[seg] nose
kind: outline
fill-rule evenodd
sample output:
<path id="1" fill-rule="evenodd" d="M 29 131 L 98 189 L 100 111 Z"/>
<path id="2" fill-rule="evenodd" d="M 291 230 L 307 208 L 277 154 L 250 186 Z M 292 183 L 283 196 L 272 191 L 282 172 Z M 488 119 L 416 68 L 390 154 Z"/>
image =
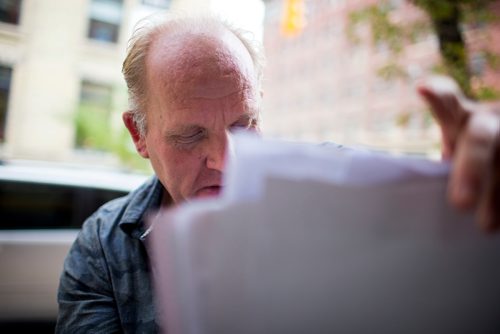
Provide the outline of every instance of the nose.
<path id="1" fill-rule="evenodd" d="M 219 172 L 223 172 L 225 167 L 226 157 L 226 151 L 228 144 L 229 139 L 229 135 L 228 131 L 224 131 L 224 132 L 218 135 L 213 137 L 209 142 L 209 146 L 206 159 L 206 164 L 207 168 L 219 171 Z"/>

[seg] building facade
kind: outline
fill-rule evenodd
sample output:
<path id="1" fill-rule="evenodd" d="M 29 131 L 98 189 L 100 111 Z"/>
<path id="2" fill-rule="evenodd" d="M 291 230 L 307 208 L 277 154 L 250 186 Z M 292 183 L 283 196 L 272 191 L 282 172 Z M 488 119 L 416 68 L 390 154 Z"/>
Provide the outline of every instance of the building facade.
<path id="1" fill-rule="evenodd" d="M 434 34 L 421 35 L 415 42 L 405 45 L 397 60 L 406 73 L 406 79 L 384 80 L 379 72 L 393 61 L 395 56 L 384 43 L 372 43 L 367 25 L 357 25 L 357 43 L 348 33 L 353 13 L 373 4 L 385 4 L 391 6 L 391 21 L 411 23 L 424 18 L 425 14 L 407 1 L 397 0 L 383 2 L 372 0 L 303 0 L 306 26 L 295 36 L 287 36 L 282 33 L 283 4 L 287 0 L 267 0 L 266 7 L 264 45 L 267 57 L 267 65 L 264 89 L 264 131 L 273 136 L 314 141 L 333 141 L 343 144 L 417 155 L 438 155 L 440 134 L 425 106 L 415 92 L 415 84 L 423 77 L 433 72 L 433 68 L 439 63 L 438 41 Z M 489 71 L 477 75 L 499 78 L 498 72 Z M 495 33 L 489 37 L 498 38 L 499 30 L 494 26 Z"/>
<path id="2" fill-rule="evenodd" d="M 57 160 L 85 160 L 94 156 L 82 154 L 86 147 L 85 129 L 76 125 L 79 110 L 91 109 L 97 117 L 95 124 L 102 123 L 105 128 L 112 128 L 119 121 L 117 111 L 126 109 L 126 92 L 120 71 L 128 37 L 135 18 L 132 14 L 142 7 L 153 10 L 168 9 L 171 1 L 105 0 L 74 0 L 70 1 L 56 0 L 0 0 L 0 69 L 2 86 L 1 121 L 1 141 L 2 157 L 11 158 Z"/>

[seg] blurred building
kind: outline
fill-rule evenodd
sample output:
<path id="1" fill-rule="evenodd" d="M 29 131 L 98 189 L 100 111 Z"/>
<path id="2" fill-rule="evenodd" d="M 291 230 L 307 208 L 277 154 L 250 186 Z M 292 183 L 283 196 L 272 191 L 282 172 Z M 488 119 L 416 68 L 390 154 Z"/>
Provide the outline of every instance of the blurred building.
<path id="1" fill-rule="evenodd" d="M 127 107 L 127 94 L 121 71 L 127 41 L 135 24 L 143 17 L 154 12 L 181 12 L 234 11 L 238 8 L 242 14 L 234 23 L 248 29 L 259 25 L 259 19 L 250 19 L 254 7 L 261 0 L 230 1 L 216 0 L 0 0 L 0 158 L 29 158 L 89 162 L 94 161 L 116 163 L 116 159 L 104 152 L 109 148 L 110 132 L 125 132 L 120 115 Z M 346 35 L 349 13 L 376 0 L 303 0 L 305 7 L 305 25 L 295 37 L 284 36 L 281 30 L 284 0 L 266 0 L 266 7 L 264 47 L 268 59 L 265 72 L 263 129 L 266 134 L 315 141 L 332 140 L 340 143 L 420 154 L 438 146 L 439 135 L 422 103 L 414 93 L 413 85 L 424 73 L 429 73 L 438 59 L 437 40 L 431 35 L 407 46 L 400 59 L 410 76 L 409 80 L 383 80 L 377 74 L 377 70 L 391 60 L 392 54 L 383 43 L 373 45 L 366 41 L 368 33 L 362 29 L 358 32 L 363 41 L 355 44 Z M 467 29 L 473 73 L 486 80 L 472 83 L 477 86 L 486 82 L 500 88 L 498 72 L 488 70 L 487 61 L 488 55 L 481 51 L 486 44 L 500 53 L 500 32 L 485 38 L 480 25 Z M 391 0 L 395 12 L 393 19 L 405 22 L 422 15 L 404 0 Z M 255 36 L 260 40 L 260 30 Z"/>
<path id="2" fill-rule="evenodd" d="M 379 70 L 391 62 L 393 55 L 384 43 L 371 43 L 367 26 L 358 26 L 356 33 L 360 40 L 357 44 L 347 34 L 351 13 L 378 1 L 372 0 L 302 0 L 304 8 L 294 8 L 303 11 L 305 26 L 297 32 L 286 35 L 282 31 L 283 5 L 295 1 L 281 0 L 266 0 L 266 7 L 264 45 L 267 58 L 267 66 L 264 87 L 264 132 L 271 135 L 313 141 L 334 141 L 342 144 L 415 154 L 427 154 L 438 151 L 439 133 L 424 105 L 415 93 L 414 84 L 424 75 L 430 73 L 439 60 L 437 40 L 433 34 L 427 34 L 412 44 L 406 45 L 398 60 L 408 75 L 405 80 L 385 80 L 378 74 Z M 422 18 L 423 13 L 407 1 L 393 0 L 384 3 L 392 7 L 391 20 L 398 22 L 410 22 Z M 479 67 L 484 64 L 480 56 L 477 61 Z M 499 77 L 497 72 L 488 75 Z M 500 36 L 498 29 L 495 38 Z"/>
<path id="3" fill-rule="evenodd" d="M 116 130 L 126 131 L 121 120 L 121 113 L 127 109 L 127 91 L 121 72 L 121 65 L 125 56 L 127 41 L 136 23 L 142 18 L 154 12 L 208 12 L 216 0 L 0 0 L 0 158 L 17 158 L 72 161 L 77 162 L 116 162 L 116 158 L 105 152 L 110 133 Z"/>
<path id="4" fill-rule="evenodd" d="M 0 137 L 3 157 L 48 159 L 57 160 L 86 160 L 94 156 L 85 154 L 85 129 L 76 127 L 78 110 L 91 110 L 97 118 L 93 121 L 111 128 L 118 120 L 119 114 L 114 111 L 126 109 L 126 92 L 120 71 L 128 36 L 136 18 L 131 14 L 139 10 L 164 10 L 170 8 L 171 0 L 42 0 L 0 0 Z"/>

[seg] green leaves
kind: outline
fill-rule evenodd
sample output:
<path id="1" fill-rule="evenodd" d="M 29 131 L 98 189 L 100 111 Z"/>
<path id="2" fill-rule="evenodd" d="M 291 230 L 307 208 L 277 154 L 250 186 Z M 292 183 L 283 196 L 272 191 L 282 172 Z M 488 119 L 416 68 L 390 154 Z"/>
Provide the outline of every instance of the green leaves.
<path id="1" fill-rule="evenodd" d="M 106 109 L 91 103 L 81 103 L 78 108 L 74 116 L 74 123 L 76 131 L 75 140 L 75 145 L 81 149 L 95 151 L 106 152 L 116 156 L 125 168 L 151 173 L 151 168 L 146 160 L 142 158 L 138 155 L 132 142 L 130 136 L 124 126 L 116 127 L 112 126 L 110 111 Z"/>
<path id="2" fill-rule="evenodd" d="M 475 82 L 480 81 L 482 73 L 471 73 L 470 69 L 468 49 L 463 29 L 481 29 L 494 22 L 500 22 L 500 16 L 489 7 L 496 0 L 407 0 L 407 2 L 421 9 L 425 15 L 416 15 L 409 20 L 397 20 L 397 10 L 392 6 L 390 1 L 385 0 L 377 3 L 359 8 L 350 13 L 346 31 L 349 39 L 354 43 L 362 43 L 364 37 L 362 27 L 369 28 L 370 41 L 374 47 L 384 45 L 391 54 L 389 62 L 378 69 L 377 74 L 385 80 L 406 80 L 412 78 L 400 62 L 406 47 L 432 34 L 437 37 L 441 59 L 441 64 L 423 64 L 429 68 L 438 68 L 439 72 L 449 75 L 455 79 L 465 94 L 472 98 L 490 99 L 496 96 L 494 88 L 476 84 L 473 89 L 471 83 L 473 75 Z M 485 48 L 473 52 L 482 54 L 486 60 L 486 66 L 493 70 L 500 68 L 500 57 L 490 50 Z"/>

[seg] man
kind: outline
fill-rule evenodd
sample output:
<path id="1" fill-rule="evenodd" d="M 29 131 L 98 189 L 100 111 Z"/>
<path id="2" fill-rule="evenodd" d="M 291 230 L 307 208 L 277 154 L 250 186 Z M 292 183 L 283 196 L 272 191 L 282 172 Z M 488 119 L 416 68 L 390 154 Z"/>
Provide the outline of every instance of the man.
<path id="1" fill-rule="evenodd" d="M 216 20 L 208 19 L 179 19 L 139 30 L 133 38 L 123 69 L 130 93 L 131 110 L 123 114 L 123 119 L 141 156 L 149 159 L 157 176 L 127 196 L 106 204 L 86 221 L 66 260 L 61 279 L 58 298 L 60 307 L 57 332 L 156 332 L 155 313 L 147 254 L 141 238 L 147 230 L 143 220 L 146 214 L 162 206 L 176 205 L 192 198 L 217 195 L 221 191 L 224 156 L 230 131 L 237 128 L 258 131 L 261 94 L 260 88 L 261 72 L 260 57 L 248 41 L 237 31 Z M 498 139 L 499 117 L 498 110 L 481 105 L 479 112 L 489 115 L 475 121 L 477 117 L 468 113 L 477 107 L 465 101 L 446 83 L 421 85 L 420 91 L 435 110 L 445 137 L 446 154 L 458 158 L 452 182 L 469 186 L 452 187 L 452 200 L 461 206 L 476 206 L 477 199 L 486 199 L 487 195 L 482 195 L 488 174 L 498 170 L 498 160 L 493 167 L 493 152 L 499 150 Z M 486 223 L 498 222 L 498 217 L 484 215 Z M 489 212 L 485 203 L 480 206 Z"/>

